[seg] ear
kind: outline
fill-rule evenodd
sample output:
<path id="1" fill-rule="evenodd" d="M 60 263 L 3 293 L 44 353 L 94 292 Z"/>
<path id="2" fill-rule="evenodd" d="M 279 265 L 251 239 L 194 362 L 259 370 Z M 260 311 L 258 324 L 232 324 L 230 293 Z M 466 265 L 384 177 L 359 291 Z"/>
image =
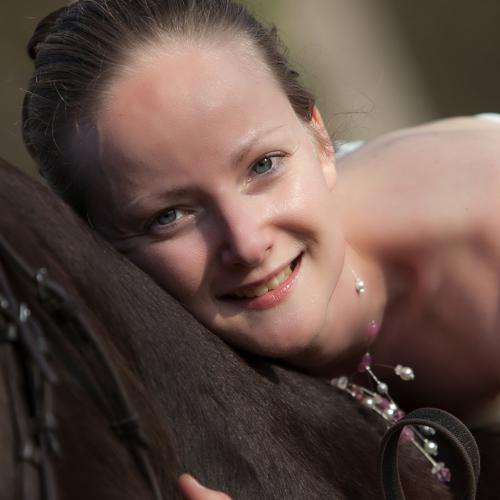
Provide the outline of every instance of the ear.
<path id="1" fill-rule="evenodd" d="M 311 120 L 310 124 L 312 128 L 318 148 L 318 152 L 326 183 L 331 191 L 335 185 L 336 179 L 336 170 L 334 150 L 333 145 L 318 108 L 314 105 L 311 111 Z"/>

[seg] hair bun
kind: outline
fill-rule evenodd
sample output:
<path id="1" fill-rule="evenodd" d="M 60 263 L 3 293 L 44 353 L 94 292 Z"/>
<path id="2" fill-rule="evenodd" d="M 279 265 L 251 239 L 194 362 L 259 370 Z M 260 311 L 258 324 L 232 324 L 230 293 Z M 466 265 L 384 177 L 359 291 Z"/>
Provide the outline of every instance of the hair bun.
<path id="1" fill-rule="evenodd" d="M 67 8 L 67 6 L 63 6 L 49 14 L 40 21 L 36 27 L 33 34 L 30 39 L 27 45 L 27 52 L 30 59 L 34 61 L 37 57 L 38 49 L 39 44 L 44 42 L 48 36 L 52 31 L 59 17 Z"/>

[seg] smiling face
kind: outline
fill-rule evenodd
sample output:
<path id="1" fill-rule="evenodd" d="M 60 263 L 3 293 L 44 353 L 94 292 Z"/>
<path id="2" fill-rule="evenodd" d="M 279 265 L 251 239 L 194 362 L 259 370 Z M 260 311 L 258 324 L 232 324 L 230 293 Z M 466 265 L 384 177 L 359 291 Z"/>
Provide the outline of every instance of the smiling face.
<path id="1" fill-rule="evenodd" d="M 154 52 L 149 58 L 130 65 L 129 71 L 111 83 L 97 118 L 100 158 L 92 174 L 93 192 L 88 201 L 89 214 L 98 231 L 188 308 L 197 318 L 231 344 L 259 354 L 287 358 L 319 343 L 327 332 L 329 303 L 344 261 L 344 241 L 336 220 L 332 192 L 335 176 L 333 158 L 322 150 L 313 129 L 321 130 L 321 121 L 316 113 L 311 124 L 306 124 L 296 116 L 287 98 L 264 63 L 244 43 L 203 43 L 203 51 L 196 44 L 180 43 Z"/>

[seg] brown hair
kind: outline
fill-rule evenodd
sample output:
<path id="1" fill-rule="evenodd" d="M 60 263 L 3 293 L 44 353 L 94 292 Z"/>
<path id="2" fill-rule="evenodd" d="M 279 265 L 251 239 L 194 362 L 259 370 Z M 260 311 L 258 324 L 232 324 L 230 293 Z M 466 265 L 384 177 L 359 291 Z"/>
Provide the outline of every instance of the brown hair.
<path id="1" fill-rule="evenodd" d="M 275 28 L 263 25 L 241 5 L 231 0 L 81 0 L 55 11 L 39 23 L 28 45 L 28 53 L 34 62 L 34 72 L 23 104 L 23 135 L 26 146 L 38 164 L 40 172 L 54 190 L 81 215 L 85 214 L 85 189 L 84 176 L 78 175 L 84 161 L 74 161 L 75 155 L 69 152 L 81 139 L 82 123 L 91 120 L 101 92 L 124 63 L 128 52 L 138 46 L 162 40 L 166 36 L 190 38 L 201 37 L 222 31 L 245 37 L 257 49 L 288 97 L 296 114 L 306 122 L 310 122 L 314 99 L 298 80 L 298 73 L 290 68 L 284 48 L 279 39 Z"/>

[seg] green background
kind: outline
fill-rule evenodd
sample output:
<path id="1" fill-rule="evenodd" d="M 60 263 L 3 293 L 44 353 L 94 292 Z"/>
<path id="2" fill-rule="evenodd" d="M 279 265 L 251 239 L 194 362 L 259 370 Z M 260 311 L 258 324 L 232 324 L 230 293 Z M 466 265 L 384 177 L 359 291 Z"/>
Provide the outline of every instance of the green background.
<path id="1" fill-rule="evenodd" d="M 245 2 L 257 15 L 276 24 L 290 51 L 291 59 L 305 81 L 318 97 L 319 107 L 332 134 L 337 138 L 370 138 L 386 131 L 440 117 L 500 110 L 500 0 L 249 0 Z M 65 3 L 57 0 L 0 0 L 0 103 L 0 155 L 29 172 L 34 172 L 33 164 L 25 152 L 20 135 L 20 112 L 23 95 L 32 66 L 25 53 L 25 45 L 37 23 L 44 15 Z"/>

